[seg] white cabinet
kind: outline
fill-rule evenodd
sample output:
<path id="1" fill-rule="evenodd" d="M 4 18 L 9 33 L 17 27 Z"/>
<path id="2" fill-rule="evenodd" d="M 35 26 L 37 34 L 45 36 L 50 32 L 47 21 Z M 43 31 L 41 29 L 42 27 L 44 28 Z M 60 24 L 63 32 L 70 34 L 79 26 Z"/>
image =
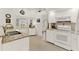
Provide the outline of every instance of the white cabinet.
<path id="1" fill-rule="evenodd" d="M 77 47 L 78 43 L 77 36 L 76 37 L 75 33 L 70 34 L 73 35 L 71 37 L 72 41 L 72 45 L 71 43 L 72 46 L 72 50 L 77 51 L 78 49 L 78 45 Z"/>
<path id="2" fill-rule="evenodd" d="M 55 42 L 55 30 L 47 30 L 46 35 L 46 41 L 53 43 Z"/>
<path id="3" fill-rule="evenodd" d="M 77 33 L 77 51 L 79 51 L 79 35 Z"/>
<path id="4" fill-rule="evenodd" d="M 46 31 L 43 31 L 42 36 L 44 41 L 45 39 L 46 41 Z"/>
<path id="5" fill-rule="evenodd" d="M 36 35 L 36 29 L 34 28 L 29 28 L 29 35 Z"/>
<path id="6" fill-rule="evenodd" d="M 48 22 L 51 23 L 55 23 L 56 21 L 55 17 L 55 13 L 53 11 L 49 11 L 48 18 Z"/>
<path id="7" fill-rule="evenodd" d="M 56 36 L 54 37 L 56 37 L 55 41 L 55 45 L 57 45 L 61 47 L 66 49 L 71 50 L 71 44 L 72 42 L 71 35 L 70 31 L 57 30 L 56 32 Z"/>
<path id="8" fill-rule="evenodd" d="M 2 50 L 5 51 L 28 51 L 29 49 L 29 37 L 27 37 L 13 41 L 5 43 L 2 45 Z"/>
<path id="9" fill-rule="evenodd" d="M 72 46 L 71 47 L 72 42 L 71 33 L 67 31 L 59 30 L 47 30 L 46 37 L 46 41 L 53 43 L 56 45 L 66 49 L 71 50 Z"/>
<path id="10" fill-rule="evenodd" d="M 2 49 L 2 37 L 0 37 L 0 52 Z"/>

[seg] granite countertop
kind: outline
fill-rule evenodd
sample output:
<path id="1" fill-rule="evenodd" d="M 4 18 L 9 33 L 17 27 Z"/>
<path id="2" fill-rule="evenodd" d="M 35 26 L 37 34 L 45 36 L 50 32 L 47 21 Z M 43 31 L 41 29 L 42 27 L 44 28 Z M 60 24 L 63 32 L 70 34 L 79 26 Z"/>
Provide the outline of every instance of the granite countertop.
<path id="1" fill-rule="evenodd" d="M 46 29 L 49 30 L 53 30 L 51 31 L 56 30 L 58 29 L 56 29 Z"/>
<path id="2" fill-rule="evenodd" d="M 10 36 L 3 36 L 2 40 L 2 44 L 7 43 L 13 41 L 18 40 L 22 38 L 28 37 L 31 36 L 25 33 L 23 33 L 19 34 Z"/>
<path id="3" fill-rule="evenodd" d="M 46 30 L 57 31 L 68 32 L 75 33 L 75 31 L 68 30 L 56 29 L 48 29 Z"/>
<path id="4" fill-rule="evenodd" d="M 1 33 L 0 37 L 2 37 L 6 35 L 4 34 L 2 35 Z"/>

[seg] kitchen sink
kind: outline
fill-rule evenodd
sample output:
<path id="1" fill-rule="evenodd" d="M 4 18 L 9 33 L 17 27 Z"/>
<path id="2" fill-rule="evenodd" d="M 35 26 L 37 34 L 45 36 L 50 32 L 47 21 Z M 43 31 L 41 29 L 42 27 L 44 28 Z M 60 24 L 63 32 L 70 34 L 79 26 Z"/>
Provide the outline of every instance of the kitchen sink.
<path id="1" fill-rule="evenodd" d="M 21 32 L 16 31 L 13 31 L 5 33 L 6 36 L 10 36 L 14 35 L 21 34 Z"/>

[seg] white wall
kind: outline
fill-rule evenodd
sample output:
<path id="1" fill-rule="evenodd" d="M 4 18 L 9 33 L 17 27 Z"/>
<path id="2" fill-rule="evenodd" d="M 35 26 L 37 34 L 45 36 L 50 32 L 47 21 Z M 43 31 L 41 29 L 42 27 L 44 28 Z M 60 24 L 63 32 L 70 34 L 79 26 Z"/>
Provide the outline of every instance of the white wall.
<path id="1" fill-rule="evenodd" d="M 66 16 L 70 16 L 72 18 L 70 20 L 74 23 L 75 23 L 77 19 L 76 20 L 78 13 L 78 9 L 71 9 L 67 10 L 59 12 L 50 11 L 49 14 L 49 19 L 48 17 L 49 23 L 53 22 L 57 22 L 56 21 L 55 17 L 59 17 Z"/>
<path id="2" fill-rule="evenodd" d="M 49 11 L 48 14 L 48 22 L 51 23 L 55 23 L 56 22 L 55 17 L 55 12 L 53 11 Z"/>
<path id="3" fill-rule="evenodd" d="M 9 13 L 10 15 L 11 13 L 11 23 L 13 26 L 15 31 L 16 29 L 17 31 L 16 26 L 16 19 L 19 17 L 25 17 L 27 21 L 26 15 L 22 16 L 19 12 L 19 10 L 22 10 L 20 9 L 14 9 L 10 8 L 12 9 L 8 8 L 3 8 L 5 9 L 0 9 L 0 24 L 1 26 L 5 26 L 6 22 L 5 18 L 6 20 L 5 14 Z M 29 29 L 25 30 L 27 34 L 28 30 Z M 24 30 L 19 30 L 22 31 Z"/>
<path id="4" fill-rule="evenodd" d="M 43 32 L 40 32 L 43 30 L 43 26 L 42 28 L 43 22 L 45 20 L 47 20 L 47 16 L 48 18 L 46 11 L 40 12 L 40 14 L 37 10 L 33 9 L 34 10 L 30 9 L 23 9 L 25 11 L 25 15 L 22 15 L 18 12 L 22 9 L 21 8 L 3 8 L 1 9 L 0 10 L 0 24 L 1 26 L 5 26 L 5 18 L 6 20 L 5 14 L 9 13 L 10 15 L 11 13 L 11 21 L 13 22 L 11 22 L 15 29 L 16 29 L 16 19 L 19 18 L 24 18 L 22 17 L 26 18 L 27 21 L 28 19 L 28 25 L 30 23 L 30 19 L 34 20 L 33 21 L 33 25 L 34 23 L 37 27 L 37 29 L 41 30 L 39 31 L 40 33 L 37 34 L 40 35 L 42 34 L 39 34 Z M 37 21 L 36 23 L 37 18 L 41 18 L 41 20 L 40 25 L 37 25 Z M 38 30 L 36 31 L 38 32 Z"/>
<path id="5" fill-rule="evenodd" d="M 22 16 L 19 12 L 20 9 L 9 9 L 11 8 L 7 9 L 6 8 L 4 9 L 0 9 L 0 25 L 3 25 L 1 26 L 5 25 L 5 18 L 6 20 L 5 14 L 7 14 L 7 13 L 11 14 L 11 22 L 12 20 L 11 24 L 12 22 L 12 26 L 13 24 L 15 28 L 16 19 L 18 15 L 18 17 L 21 16 Z M 23 15 L 23 17 L 24 17 L 24 16 Z"/>
<path id="6" fill-rule="evenodd" d="M 40 18 L 40 23 L 36 22 L 36 31 L 38 36 L 42 36 L 43 33 L 42 32 L 46 30 L 47 26 L 47 23 L 46 23 L 48 19 L 48 15 L 47 12 L 42 12 L 41 14 L 40 12 L 36 18 L 37 21 L 37 18 Z"/>
<path id="7" fill-rule="evenodd" d="M 15 27 L 16 20 L 17 18 L 21 18 L 22 17 L 26 18 L 26 20 L 34 19 L 32 20 L 34 20 L 35 15 L 36 17 L 36 13 L 35 12 L 37 11 L 28 9 L 23 9 L 25 11 L 25 15 L 22 15 L 18 12 L 22 9 L 21 8 L 2 8 L 4 9 L 0 9 L 0 25 L 3 25 L 1 26 L 5 25 L 5 18 L 6 20 L 5 14 L 9 13 L 10 15 L 11 13 L 11 17 L 12 23 Z M 30 22 L 30 21 L 29 20 L 29 22 Z"/>
<path id="8" fill-rule="evenodd" d="M 63 17 L 67 16 L 70 16 L 71 17 L 70 20 L 74 23 L 76 23 L 77 19 L 78 11 L 78 9 L 71 9 L 66 11 L 55 13 L 57 14 L 54 16 L 59 17 L 65 16 Z"/>

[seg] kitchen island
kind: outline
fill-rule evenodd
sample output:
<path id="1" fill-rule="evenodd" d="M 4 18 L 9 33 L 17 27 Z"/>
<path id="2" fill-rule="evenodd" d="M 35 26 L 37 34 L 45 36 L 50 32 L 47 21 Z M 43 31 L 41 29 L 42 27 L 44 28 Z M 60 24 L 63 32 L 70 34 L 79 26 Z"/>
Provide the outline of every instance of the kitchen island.
<path id="1" fill-rule="evenodd" d="M 28 51 L 29 49 L 29 35 L 25 33 L 21 33 L 21 34 L 12 35 L 4 36 L 2 39 L 2 51 Z"/>
<path id="2" fill-rule="evenodd" d="M 2 36 L 0 36 L 0 52 L 2 49 Z"/>

